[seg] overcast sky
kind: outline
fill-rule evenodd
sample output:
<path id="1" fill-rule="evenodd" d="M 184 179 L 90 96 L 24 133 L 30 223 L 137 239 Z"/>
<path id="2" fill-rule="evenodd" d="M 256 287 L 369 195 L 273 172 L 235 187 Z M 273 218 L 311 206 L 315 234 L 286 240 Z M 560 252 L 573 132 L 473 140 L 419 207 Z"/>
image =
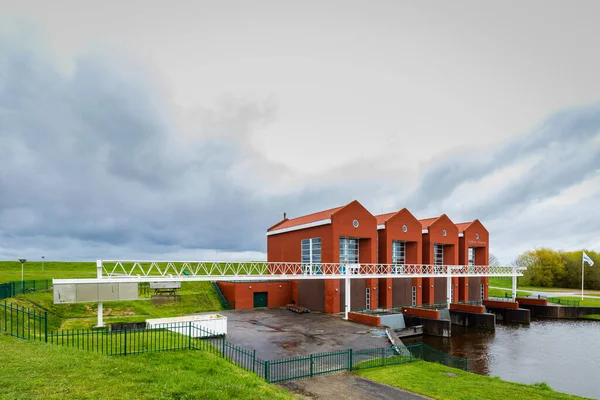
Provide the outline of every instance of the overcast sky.
<path id="1" fill-rule="evenodd" d="M 0 0 L 0 258 L 93 260 L 97 258 L 264 259 L 267 228 L 281 219 L 283 211 L 293 217 L 358 200 L 375 214 L 407 207 L 420 219 L 446 213 L 455 223 L 479 218 L 489 230 L 491 251 L 508 264 L 522 251 L 542 246 L 564 249 L 600 249 L 600 55 L 598 50 L 600 1 L 455 1 L 451 2 L 357 1 L 215 1 L 207 2 L 127 1 L 113 2 Z"/>

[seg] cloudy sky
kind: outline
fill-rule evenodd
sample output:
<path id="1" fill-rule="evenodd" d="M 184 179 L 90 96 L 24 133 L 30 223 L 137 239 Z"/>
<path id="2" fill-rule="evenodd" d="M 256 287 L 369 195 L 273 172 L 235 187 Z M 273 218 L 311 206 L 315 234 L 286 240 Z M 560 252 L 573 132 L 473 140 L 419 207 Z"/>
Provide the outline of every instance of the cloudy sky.
<path id="1" fill-rule="evenodd" d="M 598 48 L 600 3 L 596 1 L 455 1 L 451 2 L 365 1 L 214 1 L 174 2 L 145 0 L 113 2 L 0 0 L 0 259 L 29 258 L 88 260 L 100 258 L 263 259 L 267 227 L 280 220 L 283 212 L 292 217 L 348 203 L 355 198 L 376 214 L 407 207 L 420 219 L 445 213 L 456 222 L 479 218 L 491 232 L 491 251 L 508 264 L 522 251 L 541 246 L 569 249 L 600 249 L 600 52 Z"/>

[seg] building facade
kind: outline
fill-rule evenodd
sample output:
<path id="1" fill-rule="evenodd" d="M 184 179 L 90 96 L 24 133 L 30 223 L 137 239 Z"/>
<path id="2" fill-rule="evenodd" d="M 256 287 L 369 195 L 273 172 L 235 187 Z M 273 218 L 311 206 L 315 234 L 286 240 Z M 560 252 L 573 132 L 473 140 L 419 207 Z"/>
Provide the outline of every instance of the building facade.
<path id="1" fill-rule="evenodd" d="M 311 268 L 333 268 L 324 264 L 386 264 L 390 269 L 416 265 L 423 270 L 438 265 L 488 265 L 489 233 L 480 221 L 455 224 L 444 214 L 438 217 L 419 220 L 406 208 L 391 213 L 374 216 L 356 200 L 346 205 L 291 219 L 284 214 L 283 219 L 267 229 L 267 262 L 301 263 Z M 345 287 L 341 279 L 305 279 L 276 282 L 219 282 L 219 287 L 229 302 L 235 304 L 235 308 L 276 307 L 292 303 L 312 310 L 336 314 L 344 309 Z M 351 279 L 351 309 L 372 309 L 411 305 L 415 306 L 446 302 L 447 278 L 411 278 Z M 452 278 L 452 302 L 487 299 L 487 278 Z"/>

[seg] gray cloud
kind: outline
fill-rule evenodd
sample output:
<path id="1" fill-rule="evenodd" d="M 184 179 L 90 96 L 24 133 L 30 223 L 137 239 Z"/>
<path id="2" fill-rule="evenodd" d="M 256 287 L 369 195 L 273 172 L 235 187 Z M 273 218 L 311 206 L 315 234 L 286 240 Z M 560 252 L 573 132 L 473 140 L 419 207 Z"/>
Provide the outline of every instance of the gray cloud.
<path id="1" fill-rule="evenodd" d="M 537 155 L 543 156 L 530 169 L 520 176 L 511 177 L 511 181 L 502 193 L 490 201 L 472 208 L 469 213 L 483 219 L 493 218 L 515 207 L 525 206 L 531 202 L 556 195 L 562 190 L 579 183 L 598 173 L 600 166 L 600 146 L 593 143 L 600 130 L 600 103 L 556 112 L 530 133 L 522 135 L 497 149 L 477 154 L 470 154 L 466 152 L 452 156 L 427 170 L 416 192 L 412 194 L 409 203 L 418 209 L 438 205 L 455 191 L 461 184 L 478 181 L 491 174 L 524 159 Z"/>
<path id="2" fill-rule="evenodd" d="M 592 143 L 600 128 L 600 104 L 560 111 L 534 130 L 496 149 L 485 150 L 474 157 L 450 148 L 448 157 L 425 168 L 419 187 L 413 192 L 402 179 L 410 170 L 389 169 L 379 157 L 366 156 L 325 173 L 300 179 L 284 165 L 271 162 L 250 144 L 254 132 L 277 120 L 277 102 L 270 97 L 259 101 L 225 96 L 214 108 L 199 108 L 189 115 L 176 109 L 144 73 L 133 74 L 126 65 L 113 65 L 98 57 L 83 57 L 77 60 L 72 75 L 59 74 L 51 59 L 7 41 L 0 42 L 0 258 L 44 251 L 48 258 L 65 259 L 180 257 L 206 257 L 218 255 L 201 249 L 215 249 L 228 252 L 247 251 L 253 257 L 266 249 L 265 229 L 280 219 L 282 211 L 293 217 L 358 200 L 375 213 L 392 209 L 380 209 L 382 198 L 396 198 L 396 209 L 407 206 L 419 217 L 422 212 L 448 213 L 452 218 L 490 220 L 489 230 L 498 229 L 498 244 L 511 249 L 510 239 L 499 217 L 504 213 L 519 214 L 537 201 L 554 196 L 562 190 L 599 173 L 600 148 Z M 478 181 L 507 166 L 538 153 L 544 155 L 528 172 L 513 178 L 503 193 L 466 211 L 457 207 L 442 210 L 439 204 L 463 183 Z M 565 231 L 576 232 L 588 222 L 573 210 L 564 218 L 554 214 L 552 221 L 569 227 Z M 529 226 L 544 232 L 548 227 L 538 221 L 546 217 L 534 214 Z M 287 178 L 293 185 L 282 184 Z"/>

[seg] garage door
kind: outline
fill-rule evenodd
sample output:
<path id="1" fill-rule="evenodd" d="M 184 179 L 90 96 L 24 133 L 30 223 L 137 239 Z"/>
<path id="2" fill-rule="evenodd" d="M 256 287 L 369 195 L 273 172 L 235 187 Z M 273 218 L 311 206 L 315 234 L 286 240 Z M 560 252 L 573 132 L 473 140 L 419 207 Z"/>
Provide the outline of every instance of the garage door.
<path id="1" fill-rule="evenodd" d="M 255 292 L 254 295 L 254 308 L 267 307 L 268 301 L 268 293 L 266 292 Z"/>

